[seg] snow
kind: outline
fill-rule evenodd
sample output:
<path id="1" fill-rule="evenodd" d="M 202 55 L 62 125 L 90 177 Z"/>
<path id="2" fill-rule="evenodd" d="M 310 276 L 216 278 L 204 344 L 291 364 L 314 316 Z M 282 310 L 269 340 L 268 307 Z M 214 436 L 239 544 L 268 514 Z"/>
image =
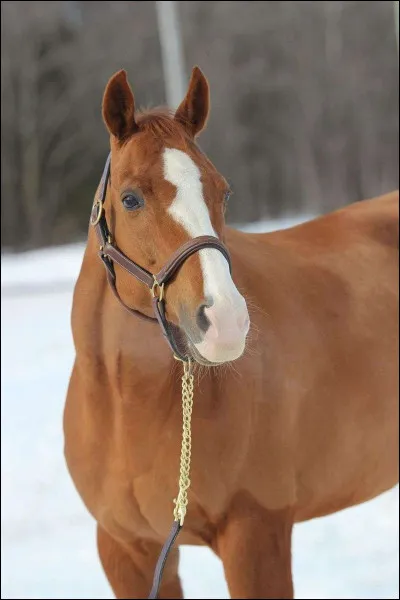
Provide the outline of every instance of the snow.
<path id="1" fill-rule="evenodd" d="M 44 287 L 57 290 L 60 284 L 64 287 L 66 283 L 70 289 L 79 271 L 85 246 L 81 243 L 57 248 L 47 248 L 19 254 L 2 255 L 1 274 L 1 286 L 7 290 L 13 289 L 14 293 L 17 287 L 19 292 L 27 290 L 31 291 L 37 289 L 41 291 Z"/>
<path id="2" fill-rule="evenodd" d="M 95 541 L 95 525 L 76 492 L 66 470 L 63 454 L 62 413 L 73 356 L 70 317 L 73 283 L 79 271 L 84 245 L 79 244 L 16 255 L 2 256 L 2 288 L 1 321 L 2 334 L 1 379 L 2 405 L 1 436 L 2 464 L 1 599 L 113 598 L 98 559 Z M 293 542 L 293 569 L 297 598 L 399 599 L 399 495 L 397 486 L 376 499 L 338 514 L 295 526 Z M 207 548 L 182 548 L 180 569 L 186 598 L 229 598 L 221 563 Z M 261 231 L 289 226 L 294 220 L 256 224 L 245 229 Z"/>

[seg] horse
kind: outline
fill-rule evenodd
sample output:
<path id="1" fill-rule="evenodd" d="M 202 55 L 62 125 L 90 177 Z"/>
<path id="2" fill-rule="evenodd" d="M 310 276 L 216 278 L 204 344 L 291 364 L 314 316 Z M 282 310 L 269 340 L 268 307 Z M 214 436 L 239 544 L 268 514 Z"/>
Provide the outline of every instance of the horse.
<path id="1" fill-rule="evenodd" d="M 179 573 L 179 545 L 206 545 L 221 559 L 231 598 L 294 598 L 291 543 L 294 524 L 331 514 L 374 498 L 398 484 L 398 190 L 348 204 L 290 228 L 266 233 L 247 233 L 224 224 L 231 186 L 198 145 L 198 137 L 207 125 L 210 108 L 209 82 L 198 66 L 193 68 L 185 97 L 176 110 L 161 107 L 138 111 L 125 69 L 110 77 L 103 94 L 102 115 L 110 140 L 110 162 L 96 192 L 82 264 L 73 292 L 71 326 L 75 351 L 63 415 L 64 455 L 73 484 L 96 525 L 96 551 L 115 598 L 145 598 L 149 592 L 156 562 L 169 531 L 177 487 L 182 418 L 180 401 L 182 352 L 193 366 L 194 394 L 189 502 L 184 527 L 166 562 L 159 598 L 183 598 Z M 169 272 L 166 285 L 150 274 Z M 153 314 L 163 295 L 163 311 Z"/>

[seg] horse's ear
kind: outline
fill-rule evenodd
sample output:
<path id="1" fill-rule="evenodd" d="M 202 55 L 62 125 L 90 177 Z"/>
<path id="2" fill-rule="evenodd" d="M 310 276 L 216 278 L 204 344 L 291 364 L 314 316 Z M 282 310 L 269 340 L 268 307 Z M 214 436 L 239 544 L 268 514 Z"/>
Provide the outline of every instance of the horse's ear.
<path id="1" fill-rule="evenodd" d="M 111 77 L 106 87 L 103 98 L 102 112 L 104 121 L 110 133 L 118 139 L 122 141 L 137 131 L 138 127 L 135 121 L 135 105 L 134 96 L 127 79 L 127 75 L 125 70 L 120 70 Z"/>
<path id="2" fill-rule="evenodd" d="M 208 81 L 198 66 L 193 68 L 189 85 L 188 90 L 184 99 L 176 111 L 175 115 L 175 119 L 182 124 L 191 136 L 195 137 L 203 130 L 206 124 L 210 107 L 210 98 Z"/>

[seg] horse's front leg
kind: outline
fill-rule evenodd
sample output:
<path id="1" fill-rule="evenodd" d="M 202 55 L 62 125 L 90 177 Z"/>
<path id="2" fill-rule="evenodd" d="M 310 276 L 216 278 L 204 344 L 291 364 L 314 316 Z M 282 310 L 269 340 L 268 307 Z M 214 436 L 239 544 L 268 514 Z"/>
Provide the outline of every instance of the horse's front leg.
<path id="1" fill-rule="evenodd" d="M 128 545 L 122 544 L 107 533 L 102 527 L 97 526 L 97 537 L 98 551 L 103 569 L 116 598 L 121 599 L 147 599 L 152 586 L 155 567 L 161 550 L 161 545 L 140 538 Z M 177 546 L 171 552 L 166 563 L 158 598 L 163 599 L 183 599 L 182 589 L 178 573 L 178 564 L 179 556 Z"/>
<path id="2" fill-rule="evenodd" d="M 253 503 L 238 503 L 228 514 L 218 533 L 217 544 L 217 551 L 223 563 L 226 578 L 231 598 L 238 599 L 294 599 L 291 562 L 291 546 L 293 519 L 293 513 L 292 509 L 274 510 L 267 510 Z"/>

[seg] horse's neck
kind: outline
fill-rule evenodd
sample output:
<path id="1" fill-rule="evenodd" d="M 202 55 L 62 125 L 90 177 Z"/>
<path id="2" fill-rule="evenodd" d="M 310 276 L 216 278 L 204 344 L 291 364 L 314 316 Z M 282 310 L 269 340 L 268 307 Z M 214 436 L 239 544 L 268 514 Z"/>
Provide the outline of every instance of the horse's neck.
<path id="1" fill-rule="evenodd" d="M 157 323 L 145 321 L 127 312 L 116 300 L 108 284 L 105 269 L 98 256 L 98 243 L 90 234 L 81 269 L 75 290 L 72 317 L 73 333 L 77 356 L 77 362 L 84 366 L 88 381 L 100 382 L 105 387 L 110 387 L 122 396 L 128 394 L 133 398 L 136 392 L 150 400 L 169 392 L 173 387 L 175 392 L 179 392 L 179 364 L 174 359 Z"/>

